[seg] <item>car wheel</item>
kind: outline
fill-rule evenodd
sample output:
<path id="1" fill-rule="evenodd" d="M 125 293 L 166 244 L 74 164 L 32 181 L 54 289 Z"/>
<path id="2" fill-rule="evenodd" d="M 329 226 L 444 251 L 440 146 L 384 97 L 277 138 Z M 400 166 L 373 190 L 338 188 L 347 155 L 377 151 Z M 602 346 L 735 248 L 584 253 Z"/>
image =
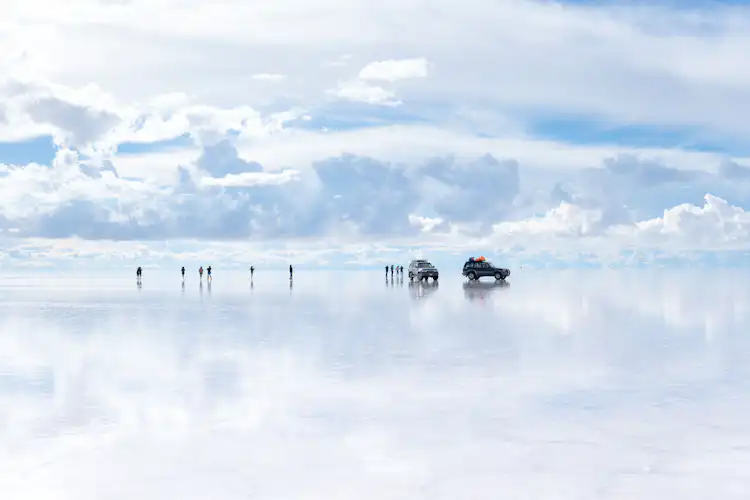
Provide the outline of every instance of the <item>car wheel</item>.
<path id="1" fill-rule="evenodd" d="M 498 280 L 504 279 L 504 277 L 502 273 L 498 271 L 498 272 L 495 273 L 495 279 Z"/>
<path id="2" fill-rule="evenodd" d="M 436 276 L 434 277 L 433 278 L 433 282 L 437 282 L 438 281 L 438 277 Z"/>
<path id="3" fill-rule="evenodd" d="M 469 279 L 470 280 L 474 281 L 477 277 L 476 273 L 473 271 L 472 271 L 468 273 L 467 276 Z"/>

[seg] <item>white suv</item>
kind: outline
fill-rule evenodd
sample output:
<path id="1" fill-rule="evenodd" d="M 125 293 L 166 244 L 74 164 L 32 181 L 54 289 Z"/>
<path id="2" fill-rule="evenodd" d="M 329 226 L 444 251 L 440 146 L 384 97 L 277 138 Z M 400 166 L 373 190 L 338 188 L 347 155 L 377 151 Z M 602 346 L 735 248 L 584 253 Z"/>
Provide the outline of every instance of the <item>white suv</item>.
<path id="1" fill-rule="evenodd" d="M 409 265 L 408 272 L 409 279 L 412 280 L 416 279 L 420 281 L 425 280 L 425 281 L 431 278 L 435 281 L 437 281 L 439 277 L 439 272 L 428 260 L 412 260 Z"/>

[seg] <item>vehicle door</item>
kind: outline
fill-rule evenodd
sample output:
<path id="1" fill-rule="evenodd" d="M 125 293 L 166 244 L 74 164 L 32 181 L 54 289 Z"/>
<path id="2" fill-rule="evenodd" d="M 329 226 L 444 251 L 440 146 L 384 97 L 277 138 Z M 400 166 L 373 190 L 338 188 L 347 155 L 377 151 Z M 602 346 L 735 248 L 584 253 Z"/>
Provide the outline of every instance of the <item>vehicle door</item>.
<path id="1" fill-rule="evenodd" d="M 481 266 L 480 271 L 480 275 L 484 277 L 493 275 L 493 271 L 490 264 L 486 262 L 483 262 L 479 265 Z"/>

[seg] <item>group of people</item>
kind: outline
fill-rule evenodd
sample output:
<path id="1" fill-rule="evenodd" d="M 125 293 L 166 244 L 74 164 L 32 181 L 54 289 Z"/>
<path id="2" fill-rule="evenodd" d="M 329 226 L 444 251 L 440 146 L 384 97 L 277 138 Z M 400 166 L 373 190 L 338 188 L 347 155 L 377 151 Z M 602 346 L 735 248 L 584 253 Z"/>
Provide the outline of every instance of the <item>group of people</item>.
<path id="1" fill-rule="evenodd" d="M 206 268 L 207 276 L 207 281 L 212 281 L 212 268 L 210 265 Z M 142 276 L 142 269 L 139 265 L 136 272 L 137 280 L 140 281 Z M 199 275 L 199 279 L 202 280 L 204 269 L 202 265 L 198 271 Z M 293 267 L 291 264 L 289 267 L 289 273 L 290 281 L 293 277 Z M 186 270 L 184 266 L 181 269 L 182 278 L 184 283 Z M 251 279 L 253 278 L 255 269 L 253 265 L 250 268 L 250 275 Z M 401 271 L 403 272 L 403 267 L 401 267 Z"/>
<path id="2" fill-rule="evenodd" d="M 396 276 L 403 276 L 404 268 L 403 266 L 396 266 L 392 265 L 388 266 L 386 264 L 385 268 L 386 276 L 387 279 L 388 275 L 390 269 L 390 274 L 392 279 L 394 276 L 394 269 L 395 271 Z"/>

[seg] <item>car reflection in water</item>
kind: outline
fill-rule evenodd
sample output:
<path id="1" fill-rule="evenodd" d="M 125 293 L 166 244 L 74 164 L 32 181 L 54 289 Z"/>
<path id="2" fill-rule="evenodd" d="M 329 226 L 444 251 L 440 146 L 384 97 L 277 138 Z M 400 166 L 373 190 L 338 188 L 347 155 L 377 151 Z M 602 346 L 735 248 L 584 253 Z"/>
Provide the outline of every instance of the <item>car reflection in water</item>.
<path id="1" fill-rule="evenodd" d="M 410 295 L 413 300 L 421 300 L 426 298 L 430 295 L 438 290 L 439 286 L 439 282 L 437 281 L 427 282 L 411 281 L 408 283 Z"/>
<path id="2" fill-rule="evenodd" d="M 504 280 L 497 280 L 493 282 L 467 281 L 463 283 L 464 295 L 467 300 L 486 300 L 492 292 L 502 289 L 506 289 L 510 287 L 510 284 Z"/>

